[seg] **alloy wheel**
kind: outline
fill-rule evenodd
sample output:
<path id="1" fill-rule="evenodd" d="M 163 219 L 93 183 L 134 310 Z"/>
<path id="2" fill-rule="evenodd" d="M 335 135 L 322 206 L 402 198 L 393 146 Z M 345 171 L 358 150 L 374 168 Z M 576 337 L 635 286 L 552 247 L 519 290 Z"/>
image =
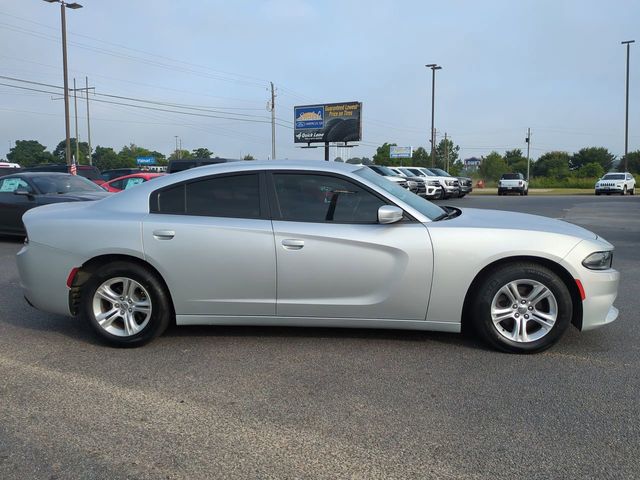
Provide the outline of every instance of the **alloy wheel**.
<path id="1" fill-rule="evenodd" d="M 150 297 L 146 289 L 139 283 L 131 278 L 123 277 L 115 277 L 103 282 L 95 291 L 92 303 L 92 312 L 99 327 L 110 334 L 121 337 L 130 337 L 142 331 L 148 325 L 152 312 L 152 305 Z"/>
<path id="2" fill-rule="evenodd" d="M 495 295 L 491 304 L 491 317 L 496 331 L 502 336 L 509 340 L 519 343 L 534 342 L 546 336 L 553 328 L 558 317 L 558 304 L 554 295 L 548 287 L 538 281 L 530 279 L 522 279 L 512 281 L 501 287 Z"/>

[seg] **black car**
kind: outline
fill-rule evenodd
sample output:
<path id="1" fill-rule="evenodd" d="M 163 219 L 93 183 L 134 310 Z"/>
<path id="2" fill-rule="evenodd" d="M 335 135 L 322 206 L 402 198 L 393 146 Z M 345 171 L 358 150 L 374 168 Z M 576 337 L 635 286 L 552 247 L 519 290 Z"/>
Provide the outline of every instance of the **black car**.
<path id="1" fill-rule="evenodd" d="M 100 175 L 100 171 L 97 167 L 89 165 L 76 165 L 77 175 L 78 175 L 88 179 L 98 184 L 101 184 L 105 182 Z M 26 172 L 46 172 L 69 173 L 69 166 L 64 163 L 61 164 L 52 163 L 48 164 L 41 164 L 22 169 Z"/>
<path id="2" fill-rule="evenodd" d="M 215 157 L 217 158 L 177 159 L 168 161 L 167 173 L 174 173 L 205 165 L 209 165 L 230 162 L 235 160 L 221 158 Z"/>
<path id="3" fill-rule="evenodd" d="M 116 178 L 142 172 L 142 170 L 138 168 L 120 168 L 107 170 L 102 171 L 101 175 L 100 175 L 102 179 L 106 182 L 110 181 Z"/>
<path id="4" fill-rule="evenodd" d="M 64 173 L 46 172 L 21 172 L 16 174 L 0 177 L 0 234 L 7 235 L 25 236 L 25 231 L 22 222 L 22 216 L 27 210 L 39 206 L 53 203 L 98 200 L 111 195 L 93 182 L 83 177 Z"/>

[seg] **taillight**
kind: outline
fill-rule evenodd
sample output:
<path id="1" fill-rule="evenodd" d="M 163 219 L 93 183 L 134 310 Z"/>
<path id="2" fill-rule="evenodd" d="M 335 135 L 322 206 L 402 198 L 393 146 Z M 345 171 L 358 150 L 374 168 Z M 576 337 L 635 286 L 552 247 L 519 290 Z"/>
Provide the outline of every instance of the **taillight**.
<path id="1" fill-rule="evenodd" d="M 78 267 L 73 267 L 75 268 L 72 268 L 69 274 L 67 279 L 66 284 L 68 288 L 71 288 L 72 285 L 76 275 L 79 269 Z"/>

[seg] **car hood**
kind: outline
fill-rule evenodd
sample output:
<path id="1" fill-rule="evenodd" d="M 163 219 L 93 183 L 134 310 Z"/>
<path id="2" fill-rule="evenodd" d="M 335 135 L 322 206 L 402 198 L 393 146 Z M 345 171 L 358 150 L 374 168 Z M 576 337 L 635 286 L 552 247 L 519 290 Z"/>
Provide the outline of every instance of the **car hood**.
<path id="1" fill-rule="evenodd" d="M 46 203 L 62 202 L 85 201 L 91 201 L 103 199 L 111 195 L 111 192 L 101 191 L 89 191 L 85 192 L 74 192 L 59 194 L 44 194 L 39 197 Z"/>
<path id="2" fill-rule="evenodd" d="M 576 237 L 582 239 L 594 240 L 599 237 L 592 232 L 576 225 L 561 220 L 535 215 L 506 211 L 464 208 L 459 216 L 452 219 L 436 222 L 432 225 L 438 225 L 462 228 L 485 228 L 519 230 L 536 231 L 554 233 Z"/>

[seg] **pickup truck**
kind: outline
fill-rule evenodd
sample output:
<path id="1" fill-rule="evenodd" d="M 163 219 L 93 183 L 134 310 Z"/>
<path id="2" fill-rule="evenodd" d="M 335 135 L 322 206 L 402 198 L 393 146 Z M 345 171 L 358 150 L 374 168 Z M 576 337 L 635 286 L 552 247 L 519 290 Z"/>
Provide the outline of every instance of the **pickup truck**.
<path id="1" fill-rule="evenodd" d="M 528 195 L 528 184 L 524 177 L 521 173 L 504 173 L 498 183 L 498 195 L 505 195 L 509 193 L 518 193 L 521 195 Z"/>

